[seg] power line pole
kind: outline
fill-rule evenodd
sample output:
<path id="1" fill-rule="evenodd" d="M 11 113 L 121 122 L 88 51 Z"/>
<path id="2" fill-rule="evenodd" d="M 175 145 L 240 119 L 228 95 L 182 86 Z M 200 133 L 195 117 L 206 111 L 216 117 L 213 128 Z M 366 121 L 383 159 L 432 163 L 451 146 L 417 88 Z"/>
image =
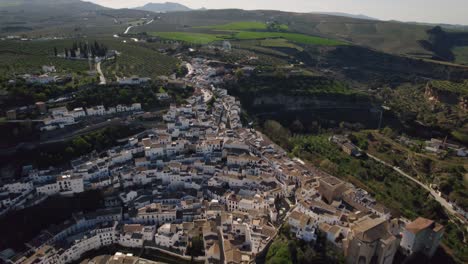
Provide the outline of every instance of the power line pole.
<path id="1" fill-rule="evenodd" d="M 380 115 L 378 129 L 379 131 L 381 129 L 383 114 L 383 109 L 380 109 Z"/>

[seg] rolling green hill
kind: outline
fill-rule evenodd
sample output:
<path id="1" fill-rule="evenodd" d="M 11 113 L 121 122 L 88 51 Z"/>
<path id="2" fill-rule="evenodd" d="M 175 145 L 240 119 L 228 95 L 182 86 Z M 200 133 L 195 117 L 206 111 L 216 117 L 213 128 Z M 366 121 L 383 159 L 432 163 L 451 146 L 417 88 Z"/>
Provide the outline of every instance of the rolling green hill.
<path id="1" fill-rule="evenodd" d="M 295 43 L 309 45 L 332 46 L 344 45 L 345 43 L 340 41 L 306 35 L 302 34 L 282 32 L 266 32 L 244 31 L 238 31 L 231 34 L 221 34 L 224 32 L 220 32 L 217 34 L 212 34 L 189 32 L 153 32 L 151 35 L 160 37 L 166 39 L 186 42 L 196 44 L 206 44 L 223 40 L 240 40 L 273 39 L 283 39 Z"/>
<path id="2" fill-rule="evenodd" d="M 453 29 L 445 35 L 450 37 L 450 43 L 441 42 L 433 32 L 434 25 L 360 19 L 351 17 L 313 13 L 294 13 L 290 12 L 258 10 L 250 11 L 235 9 L 213 10 L 198 10 L 155 14 L 154 12 L 129 9 L 111 9 L 87 2 L 76 0 L 5 0 L 0 2 L 0 35 L 26 34 L 28 36 L 98 36 L 122 33 L 129 22 L 138 20 L 144 17 L 148 19 L 156 18 L 154 23 L 133 29 L 132 32 L 175 32 L 208 33 L 215 30 L 224 31 L 261 31 L 270 30 L 269 25 L 274 24 L 279 26 L 275 31 L 287 31 L 291 33 L 342 41 L 353 44 L 388 53 L 413 56 L 417 58 L 443 60 L 463 64 L 467 63 L 468 52 L 467 45 L 461 45 L 456 41 L 462 37 L 466 38 L 464 34 Z M 246 33 L 239 33 L 238 37 L 242 39 Z"/>
<path id="3" fill-rule="evenodd" d="M 79 14 L 83 12 L 90 12 L 104 10 L 109 9 L 99 5 L 88 2 L 84 2 L 79 0 L 3 0 L 0 4 L 0 10 L 5 14 L 10 14 L 15 15 L 18 13 L 28 14 L 32 15 L 36 15 L 39 17 L 31 17 L 31 19 L 38 18 L 43 15 L 47 17 L 62 16 L 68 15 Z"/>
<path id="4" fill-rule="evenodd" d="M 430 25 L 388 21 L 368 20 L 334 15 L 311 13 L 297 13 L 259 10 L 249 11 L 234 9 L 222 10 L 197 10 L 180 12 L 160 13 L 154 23 L 133 30 L 143 32 L 177 32 L 184 31 L 203 33 L 208 30 L 237 31 L 255 30 L 260 31 L 265 30 L 268 24 L 274 22 L 280 26 L 279 30 L 294 33 L 339 40 L 389 53 L 409 55 L 416 57 L 428 59 L 448 59 L 440 54 L 441 42 L 433 43 L 433 37 L 430 31 L 434 26 Z M 110 35 L 124 32 L 126 23 L 145 17 L 150 18 L 157 17 L 155 12 L 127 9 L 114 10 L 90 3 L 77 0 L 5 0 L 0 2 L 0 35 L 25 33 L 32 36 L 65 35 Z M 442 42 L 442 47 L 448 47 L 449 61 L 460 63 L 467 63 L 468 52 L 465 46 L 455 45 L 445 46 Z M 450 36 L 459 36 L 452 29 Z"/>
<path id="5" fill-rule="evenodd" d="M 146 5 L 139 7 L 133 9 L 155 12 L 167 12 L 184 11 L 188 11 L 192 10 L 188 7 L 178 3 L 167 2 L 163 3 L 147 3 Z"/>
<path id="6" fill-rule="evenodd" d="M 408 23 L 392 21 L 367 20 L 340 16 L 312 13 L 298 13 L 258 10 L 250 11 L 235 9 L 225 9 L 223 10 L 202 10 L 186 12 L 175 12 L 168 14 L 161 14 L 159 20 L 152 24 L 139 28 L 140 31 L 152 32 L 169 31 L 173 32 L 181 30 L 204 33 L 208 30 L 233 31 L 263 31 L 268 23 L 274 22 L 282 26 L 282 31 L 286 30 L 290 32 L 345 41 L 353 44 L 388 53 L 403 55 L 407 55 L 418 58 L 453 62 L 468 65 L 467 33 L 461 29 L 452 29 L 442 36 L 442 42 L 438 31 L 434 34 L 435 25 Z"/>
<path id="7" fill-rule="evenodd" d="M 48 36 L 65 36 L 113 34 L 123 32 L 128 21 L 136 20 L 148 16 L 151 12 L 127 9 L 112 9 L 88 2 L 77 0 L 2 0 L 0 3 L 0 36 L 5 35 L 25 35 L 29 37 Z"/>
<path id="8" fill-rule="evenodd" d="M 219 30 L 227 31 L 246 30 L 264 30 L 273 29 L 274 26 L 277 30 L 285 31 L 288 30 L 288 26 L 283 24 L 268 24 L 260 22 L 240 21 L 242 22 L 235 22 L 221 25 L 207 26 L 203 26 L 199 28 L 205 28 Z"/>
<path id="9" fill-rule="evenodd" d="M 163 31 L 175 31 L 180 28 L 196 30 L 202 28 L 216 28 L 222 30 L 245 30 L 245 26 L 256 29 L 261 29 L 257 25 L 275 21 L 283 25 L 293 32 L 347 41 L 356 44 L 391 53 L 406 54 L 431 57 L 432 53 L 421 46 L 419 41 L 428 39 L 427 31 L 431 26 L 418 25 L 395 22 L 375 21 L 319 14 L 294 13 L 275 11 L 249 11 L 232 9 L 214 10 L 183 12 L 176 12 L 169 14 L 161 14 L 161 19 L 150 25 L 138 29 L 146 32 Z"/>
<path id="10" fill-rule="evenodd" d="M 53 56 L 55 46 L 61 53 L 65 47 L 71 47 L 73 40 L 55 40 L 57 41 L 31 42 L 9 41 L 3 41 L 0 47 L 0 76 L 5 76 L 12 77 L 12 74 L 17 74 L 36 73 L 40 72 L 43 65 L 55 65 L 59 71 L 68 72 L 82 72 L 89 70 L 88 61 L 78 61 L 66 60 L 62 58 L 58 58 Z"/>

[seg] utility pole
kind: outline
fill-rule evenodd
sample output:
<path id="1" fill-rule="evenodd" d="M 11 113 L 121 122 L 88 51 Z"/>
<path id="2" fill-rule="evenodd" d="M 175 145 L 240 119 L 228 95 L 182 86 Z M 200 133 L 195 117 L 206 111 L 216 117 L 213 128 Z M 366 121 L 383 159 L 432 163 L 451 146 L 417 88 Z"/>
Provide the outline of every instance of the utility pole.
<path id="1" fill-rule="evenodd" d="M 383 116 L 383 110 L 381 107 L 380 111 L 380 115 L 378 127 L 378 130 L 382 129 L 381 128 Z"/>
<path id="2" fill-rule="evenodd" d="M 92 53 L 91 55 L 90 50 L 88 40 L 86 40 L 86 45 L 88 48 L 87 52 L 88 54 L 88 59 L 89 69 L 91 73 L 93 71 L 92 60 L 93 59 L 95 58 L 92 58 Z"/>

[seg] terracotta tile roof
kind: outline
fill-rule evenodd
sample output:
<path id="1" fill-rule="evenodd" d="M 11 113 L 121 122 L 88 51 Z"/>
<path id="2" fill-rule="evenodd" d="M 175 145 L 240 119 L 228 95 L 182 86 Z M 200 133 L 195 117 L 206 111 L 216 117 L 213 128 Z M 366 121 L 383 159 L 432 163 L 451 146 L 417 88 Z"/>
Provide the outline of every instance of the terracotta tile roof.
<path id="1" fill-rule="evenodd" d="M 370 242 L 387 237 L 388 233 L 385 223 L 386 220 L 382 218 L 378 218 L 374 219 L 370 218 L 364 218 L 363 220 L 356 222 L 355 226 L 352 228 L 356 235 L 361 241 Z"/>
<path id="2" fill-rule="evenodd" d="M 420 217 L 418 217 L 418 218 L 411 222 L 406 225 L 406 229 L 411 232 L 415 234 L 416 234 L 423 230 L 428 228 L 435 223 L 432 220 Z"/>
<path id="3" fill-rule="evenodd" d="M 124 224 L 123 230 L 125 233 L 129 233 L 140 232 L 143 230 L 143 226 L 139 224 L 126 224 L 125 226 Z"/>

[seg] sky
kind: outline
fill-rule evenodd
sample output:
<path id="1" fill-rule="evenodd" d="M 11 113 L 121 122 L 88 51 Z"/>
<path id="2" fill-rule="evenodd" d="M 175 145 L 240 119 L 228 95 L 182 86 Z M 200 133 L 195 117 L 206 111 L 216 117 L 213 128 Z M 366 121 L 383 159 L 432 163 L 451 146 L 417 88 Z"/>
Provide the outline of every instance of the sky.
<path id="1" fill-rule="evenodd" d="M 468 25 L 468 0 L 179 0 L 167 0 L 185 5 L 191 8 L 199 8 L 204 7 L 210 9 L 237 8 L 250 10 L 255 9 L 270 9 L 286 11 L 303 12 L 343 12 L 353 14 L 362 14 L 384 20 L 392 20 L 422 22 L 438 23 L 457 24 Z M 105 6 L 115 8 L 135 7 L 144 5 L 149 2 L 167 2 L 164 0 L 86 0 Z"/>

